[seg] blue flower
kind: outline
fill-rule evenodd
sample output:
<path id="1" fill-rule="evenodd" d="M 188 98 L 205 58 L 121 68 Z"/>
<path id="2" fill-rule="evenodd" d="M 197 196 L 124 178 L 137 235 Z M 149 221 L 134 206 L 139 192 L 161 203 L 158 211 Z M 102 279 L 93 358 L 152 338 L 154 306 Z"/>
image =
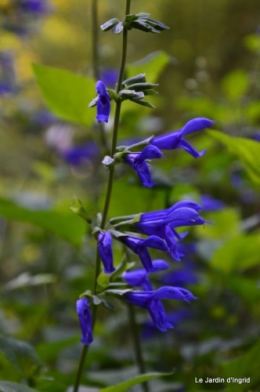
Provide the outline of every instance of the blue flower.
<path id="1" fill-rule="evenodd" d="M 108 274 L 112 273 L 115 269 L 113 265 L 112 241 L 112 237 L 110 232 L 106 231 L 104 232 L 100 232 L 98 235 L 98 248 L 99 252 L 104 268 L 104 272 Z"/>
<path id="2" fill-rule="evenodd" d="M 135 221 L 134 224 L 138 230 L 147 235 L 155 235 L 165 239 L 168 246 L 168 250 L 172 257 L 178 261 L 179 261 L 183 254 L 179 252 L 177 242 L 175 238 L 182 239 L 187 233 L 180 234 L 174 229 L 178 227 L 185 226 L 201 225 L 206 222 L 203 218 L 199 216 L 198 212 L 202 207 L 193 201 L 183 201 L 175 204 L 170 208 L 163 210 L 140 214 L 139 221 Z"/>
<path id="3" fill-rule="evenodd" d="M 110 112 L 110 96 L 106 89 L 105 85 L 102 81 L 98 81 L 96 84 L 96 90 L 98 95 L 97 106 L 97 114 L 96 119 L 97 117 L 98 122 L 108 122 L 108 120 Z"/>
<path id="4" fill-rule="evenodd" d="M 154 267 L 149 253 L 147 249 L 147 247 L 157 249 L 163 251 L 167 251 L 167 247 L 165 243 L 162 239 L 157 236 L 153 235 L 145 239 L 138 237 L 131 236 L 125 235 L 127 236 L 120 236 L 118 239 L 122 242 L 128 247 L 135 253 L 138 254 L 139 257 L 143 265 L 147 272 L 152 272 L 154 271 Z"/>
<path id="5" fill-rule="evenodd" d="M 148 164 L 147 164 L 146 160 L 149 159 L 157 159 L 162 157 L 162 153 L 161 152 L 157 147 L 153 146 L 147 146 L 141 151 L 143 152 L 135 152 L 127 153 L 123 155 L 123 158 L 125 162 L 126 163 L 136 171 L 141 181 L 143 186 L 150 187 L 154 186 L 154 183 L 152 181 L 151 175 Z"/>
<path id="6" fill-rule="evenodd" d="M 152 290 L 152 286 L 149 280 L 148 276 L 148 272 L 144 269 L 136 269 L 138 270 L 127 271 L 122 274 L 122 276 L 127 283 L 131 286 L 135 286 L 140 287 L 144 290 L 146 291 L 150 291 Z M 169 268 L 169 264 L 164 260 L 160 259 L 157 259 L 152 262 L 153 266 L 153 270 L 150 272 L 155 272 L 164 270 L 168 268 Z"/>
<path id="7" fill-rule="evenodd" d="M 198 152 L 184 139 L 184 136 L 191 133 L 202 130 L 206 128 L 211 127 L 214 123 L 213 121 L 206 118 L 195 118 L 195 119 L 188 121 L 182 129 L 175 131 L 170 132 L 166 134 L 160 136 L 156 136 L 151 139 L 150 144 L 151 144 L 163 150 L 168 150 L 180 148 L 183 149 L 189 153 L 195 158 L 197 158 L 205 154 L 206 151 Z"/>
<path id="8" fill-rule="evenodd" d="M 182 300 L 188 302 L 192 300 L 196 299 L 191 292 L 185 289 L 177 287 L 170 287 L 166 286 L 162 287 L 155 291 L 141 291 L 129 292 L 124 295 L 127 301 L 134 305 L 147 309 L 152 319 L 154 324 L 159 330 L 164 331 L 170 328 L 173 328 L 173 325 L 168 321 L 167 316 L 163 307 L 161 300 L 165 299 Z"/>
<path id="9" fill-rule="evenodd" d="M 167 314 L 167 322 L 174 326 L 184 319 L 190 317 L 191 315 L 190 309 L 185 309 L 181 308 L 181 309 L 175 311 L 170 313 L 171 314 Z M 147 339 L 148 339 L 153 337 L 156 330 L 156 327 L 152 321 L 146 323 L 145 324 L 142 330 L 142 338 Z"/>
<path id="10" fill-rule="evenodd" d="M 92 331 L 92 316 L 90 310 L 88 301 L 86 297 L 77 300 L 76 304 L 76 308 L 81 328 L 82 334 L 81 342 L 86 345 L 87 345 L 91 344 L 93 340 Z"/>

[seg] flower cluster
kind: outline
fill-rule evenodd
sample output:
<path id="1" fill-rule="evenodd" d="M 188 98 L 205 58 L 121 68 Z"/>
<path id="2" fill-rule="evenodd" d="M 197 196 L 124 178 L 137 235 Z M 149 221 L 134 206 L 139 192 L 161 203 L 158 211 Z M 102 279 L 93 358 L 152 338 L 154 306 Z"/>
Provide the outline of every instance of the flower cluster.
<path id="1" fill-rule="evenodd" d="M 117 271 L 113 263 L 113 256 L 112 243 L 114 239 L 139 256 L 143 268 L 138 270 L 125 272 L 122 276 L 128 285 L 142 287 L 142 291 L 132 291 L 124 293 L 125 300 L 134 305 L 147 309 L 155 326 L 162 332 L 174 327 L 167 317 L 162 302 L 165 298 L 189 302 L 195 299 L 192 293 L 182 287 L 163 286 L 157 290 L 153 290 L 148 275 L 157 271 L 168 268 L 168 263 L 163 260 L 152 260 L 148 247 L 164 252 L 167 252 L 169 256 L 179 262 L 183 256 L 181 241 L 187 234 L 187 232 L 178 232 L 178 228 L 202 225 L 207 221 L 198 214 L 202 209 L 201 205 L 191 200 L 185 200 L 176 203 L 166 209 L 137 214 L 127 217 L 118 217 L 110 220 L 110 228 L 103 229 L 95 228 L 99 254 L 104 267 L 104 273 L 113 275 Z M 179 148 L 184 150 L 196 158 L 203 156 L 205 151 L 198 152 L 185 140 L 185 136 L 212 126 L 214 121 L 204 118 L 196 118 L 187 122 L 183 128 L 159 136 L 155 136 L 130 146 L 120 147 L 114 156 L 103 160 L 111 164 L 124 163 L 131 167 L 138 175 L 143 186 L 150 187 L 154 186 L 149 168 L 148 162 L 153 159 L 160 159 L 163 155 L 161 150 L 173 150 Z M 97 106 L 97 121 L 106 123 L 110 114 L 111 102 L 113 95 L 108 92 L 103 81 L 98 81 L 96 85 L 97 96 L 90 106 Z M 87 344 L 83 334 L 88 330 L 90 317 L 88 317 L 88 327 L 82 328 L 82 317 L 79 315 L 83 336 L 83 343 Z M 145 146 L 141 151 L 131 151 L 137 146 Z M 209 204 L 210 200 L 204 197 L 202 200 L 203 204 Z M 85 301 L 86 314 L 90 314 Z M 142 85 L 146 83 L 137 83 L 135 85 Z M 143 76 L 139 75 L 139 79 Z"/>
<path id="2" fill-rule="evenodd" d="M 152 319 L 154 324 L 159 330 L 164 331 L 174 326 L 168 320 L 162 304 L 161 300 L 166 299 L 171 299 L 189 302 L 195 298 L 189 291 L 181 287 L 164 286 L 154 291 L 148 278 L 148 274 L 167 269 L 169 265 L 165 260 L 159 259 L 153 260 L 147 248 L 151 248 L 166 252 L 175 260 L 180 261 L 184 254 L 182 250 L 181 240 L 187 233 L 178 233 L 177 228 L 204 224 L 206 222 L 198 213 L 201 209 L 200 205 L 192 201 L 180 201 L 167 209 L 134 215 L 129 219 L 125 221 L 113 224 L 110 230 L 99 231 L 97 235 L 98 247 L 99 254 L 104 267 L 104 273 L 109 274 L 114 273 L 112 242 L 113 237 L 124 245 L 130 250 L 139 256 L 141 262 L 144 268 L 132 271 L 127 271 L 122 275 L 128 285 L 141 287 L 143 291 L 135 291 L 124 293 L 124 298 L 129 302 L 134 305 L 147 309 Z M 132 232 L 126 233 L 122 231 L 125 225 L 132 228 Z M 146 239 L 136 234 L 135 231 L 139 231 L 143 235 L 147 235 Z M 113 221 L 117 222 L 117 217 Z"/>
<path id="3" fill-rule="evenodd" d="M 148 187 L 152 187 L 155 185 L 152 180 L 148 162 L 153 159 L 160 159 L 163 155 L 162 150 L 167 150 L 182 149 L 184 150 L 195 158 L 199 158 L 205 154 L 205 150 L 198 152 L 185 138 L 186 135 L 212 127 L 215 121 L 205 118 L 198 117 L 191 120 L 186 123 L 183 128 L 161 135 L 152 137 L 142 142 L 137 145 L 150 144 L 141 151 L 131 151 L 131 146 L 127 146 L 124 150 L 116 154 L 114 158 L 119 162 L 121 161 L 125 163 L 135 170 L 143 186 Z M 98 81 L 96 86 L 98 97 L 93 101 L 97 108 L 97 117 L 98 122 L 107 122 L 110 114 L 111 104 L 110 106 L 111 97 L 102 81 Z M 138 89 L 140 85 L 149 85 L 146 83 L 138 83 L 131 85 Z M 134 101 L 139 104 L 142 96 Z M 128 99 L 133 100 L 132 94 Z M 140 93 L 139 89 L 136 93 Z M 143 86 L 144 92 L 146 91 Z"/>
<path id="4" fill-rule="evenodd" d="M 179 201 L 168 208 L 126 216 L 112 218 L 106 226 L 106 221 L 108 206 L 106 198 L 104 217 L 99 214 L 92 232 L 96 239 L 99 258 L 103 265 L 103 271 L 100 276 L 96 276 L 97 280 L 93 294 L 87 291 L 77 303 L 77 310 L 82 331 L 82 341 L 85 345 L 92 343 L 92 322 L 87 297 L 91 299 L 94 306 L 100 303 L 109 306 L 105 295 L 110 294 L 118 295 L 132 305 L 147 309 L 155 327 L 161 331 L 166 331 L 173 327 L 173 323 L 166 313 L 162 301 L 171 300 L 190 302 L 195 299 L 194 295 L 184 287 L 174 286 L 168 283 L 154 290 L 148 276 L 155 272 L 168 269 L 169 263 L 162 259 L 153 260 L 150 249 L 155 249 L 162 252 L 178 262 L 184 257 L 182 239 L 189 233 L 181 229 L 197 225 L 203 225 L 207 221 L 199 214 L 202 209 L 201 205 L 194 201 L 190 200 Z M 211 120 L 203 117 L 198 117 L 189 121 L 180 129 L 160 135 L 156 135 L 129 145 L 115 147 L 114 138 L 111 156 L 106 156 L 101 163 L 110 171 L 108 189 L 111 190 L 111 177 L 113 180 L 114 166 L 120 164 L 127 165 L 136 172 L 143 186 L 150 188 L 154 186 L 149 166 L 150 160 L 163 158 L 163 150 L 182 149 L 195 158 L 202 157 L 206 151 L 198 151 L 185 139 L 189 134 L 209 128 L 215 123 Z M 96 106 L 97 110 L 96 118 L 98 122 L 108 122 L 110 114 L 112 101 L 116 102 L 117 108 L 115 115 L 115 136 L 117 132 L 121 103 L 125 100 L 147 107 L 154 107 L 151 103 L 145 100 L 146 96 L 156 94 L 154 88 L 156 84 L 147 82 L 145 73 L 121 81 L 121 76 L 115 90 L 110 89 L 111 83 L 103 78 L 96 83 L 97 96 L 90 102 L 89 107 Z M 149 14 L 127 14 L 123 22 L 114 17 L 101 26 L 102 31 L 111 31 L 116 34 L 133 28 L 147 32 L 158 33 L 168 28 L 163 23 L 150 18 Z M 126 262 L 126 256 L 130 251 L 139 256 L 143 269 L 128 270 L 132 265 Z M 114 265 L 113 248 L 113 240 L 117 241 L 123 248 L 125 254 L 121 262 Z M 207 205 L 206 210 L 213 204 L 213 200 L 203 198 L 202 202 Z M 189 278 L 191 282 L 195 281 L 191 270 Z M 103 288 L 99 291 L 95 288 L 100 284 Z M 179 275 L 180 281 L 187 278 Z M 124 75 L 121 67 L 119 75 Z"/>

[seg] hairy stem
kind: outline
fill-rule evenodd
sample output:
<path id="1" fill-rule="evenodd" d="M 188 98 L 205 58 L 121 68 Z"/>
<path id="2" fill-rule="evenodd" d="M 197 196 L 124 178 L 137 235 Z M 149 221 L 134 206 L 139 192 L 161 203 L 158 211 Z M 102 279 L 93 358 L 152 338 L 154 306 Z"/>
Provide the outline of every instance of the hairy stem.
<path id="1" fill-rule="evenodd" d="M 114 168 L 112 168 L 109 173 L 105 201 L 102 216 L 101 229 L 105 228 L 111 198 L 113 185 L 114 175 Z M 117 85 L 117 92 L 121 91 L 124 73 L 125 69 L 127 50 L 127 42 L 128 32 L 126 28 L 123 29 L 122 50 L 121 61 L 120 68 L 119 77 Z M 111 156 L 113 156 L 116 150 L 117 139 L 120 117 L 121 103 L 120 101 L 116 103 L 116 107 L 113 131 L 112 143 L 111 152 Z M 74 386 L 73 392 L 78 392 L 79 387 L 82 374 L 88 351 L 89 346 L 83 346 L 80 360 L 76 378 Z M 96 254 L 95 275 L 93 293 L 96 294 L 97 290 L 97 279 L 100 273 L 101 267 L 101 262 L 98 250 L 98 248 Z M 97 313 L 97 306 L 92 305 L 93 331 L 94 329 Z M 125 15 L 130 13 L 131 0 L 126 0 L 126 6 Z M 94 56 L 94 49 L 93 52 L 93 64 L 96 69 L 96 73 L 98 68 L 97 59 L 97 51 Z M 92 0 L 93 10 L 95 9 L 95 19 L 97 19 L 97 14 L 95 6 L 98 0 Z M 94 42 L 97 47 L 97 37 Z M 95 34 L 94 27 L 93 28 L 93 34 Z"/>

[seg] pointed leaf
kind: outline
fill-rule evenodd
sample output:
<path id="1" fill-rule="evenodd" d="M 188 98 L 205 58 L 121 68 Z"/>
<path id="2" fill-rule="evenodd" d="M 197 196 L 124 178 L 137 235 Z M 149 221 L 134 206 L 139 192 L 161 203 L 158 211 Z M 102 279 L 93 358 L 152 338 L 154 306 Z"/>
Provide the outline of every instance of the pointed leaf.
<path id="1" fill-rule="evenodd" d="M 129 391 L 129 387 L 130 388 L 135 385 L 148 381 L 155 378 L 163 377 L 172 375 L 174 373 L 149 373 L 145 374 L 139 375 L 131 379 L 115 385 L 100 389 L 99 392 L 122 392 Z"/>
<path id="2" fill-rule="evenodd" d="M 207 131 L 209 135 L 224 144 L 229 150 L 232 154 L 236 155 L 236 157 L 240 159 L 244 166 L 249 176 L 254 183 L 259 187 L 260 185 L 260 143 L 246 138 L 237 137 L 233 137 L 216 131 Z"/>
<path id="3" fill-rule="evenodd" d="M 16 368 L 21 375 L 26 379 L 31 376 L 34 371 L 38 368 L 42 366 L 42 363 L 36 352 L 33 347 L 29 344 L 23 341 L 13 339 L 0 335 L 0 351 L 12 365 L 12 366 Z"/>
<path id="4" fill-rule="evenodd" d="M 129 100 L 140 105 L 150 108 L 155 108 L 155 106 L 149 102 L 142 99 L 131 99 Z"/>
<path id="5" fill-rule="evenodd" d="M 233 392 L 241 391 L 245 391 L 254 390 L 251 388 L 259 386 L 260 380 L 259 364 L 260 348 L 260 340 L 255 342 L 252 348 L 245 353 L 241 355 L 237 358 L 228 362 L 223 363 L 222 367 L 226 380 L 231 377 L 231 381 L 227 384 L 227 388 L 226 391 L 235 391 Z M 233 378 L 242 379 L 246 379 L 247 381 L 240 384 L 238 389 L 238 384 L 232 381 Z"/>
<path id="6" fill-rule="evenodd" d="M 143 72 L 145 70 L 146 79 L 151 83 L 155 83 L 160 75 L 164 69 L 172 60 L 172 59 L 169 55 L 162 51 L 157 51 L 147 56 L 141 60 L 135 63 L 133 63 L 127 66 L 127 75 L 129 78 L 139 73 Z"/>
<path id="7" fill-rule="evenodd" d="M 28 386 L 7 381 L 0 381 L 0 392 L 37 392 L 36 390 L 28 387 Z"/>
<path id="8" fill-rule="evenodd" d="M 54 233 L 58 236 L 76 246 L 80 246 L 82 244 L 82 240 L 85 233 L 86 227 L 85 222 L 84 222 L 71 212 L 67 213 L 62 213 L 61 211 L 49 210 L 42 210 L 40 211 L 27 209 L 7 199 L 0 198 L 0 216 L 4 217 L 4 218 L 21 222 L 31 223 Z"/>
<path id="9" fill-rule="evenodd" d="M 95 111 L 88 108 L 89 104 L 95 94 L 95 82 L 93 79 L 82 76 L 63 69 L 34 64 L 33 69 L 37 82 L 46 105 L 58 116 L 65 120 L 89 126 L 93 123 L 95 116 Z"/>

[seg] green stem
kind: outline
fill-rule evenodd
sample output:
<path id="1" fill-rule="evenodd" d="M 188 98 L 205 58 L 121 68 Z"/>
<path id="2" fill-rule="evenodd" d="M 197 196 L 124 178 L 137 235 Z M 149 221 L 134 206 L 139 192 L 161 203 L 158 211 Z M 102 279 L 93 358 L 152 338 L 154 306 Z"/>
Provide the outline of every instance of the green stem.
<path id="1" fill-rule="evenodd" d="M 98 52 L 99 40 L 98 11 L 98 0 L 92 0 L 91 5 L 91 9 L 92 29 L 92 65 L 94 78 L 97 80 L 99 79 L 99 63 Z"/>
<path id="2" fill-rule="evenodd" d="M 92 63 L 93 73 L 95 80 L 99 80 L 100 75 L 99 68 L 99 58 L 98 54 L 99 44 L 99 35 L 98 12 L 98 0 L 92 0 L 91 5 L 91 9 L 92 31 Z M 103 147 L 105 155 L 109 154 L 108 153 L 108 145 L 105 132 L 103 123 L 99 123 L 98 128 L 100 135 L 101 144 Z"/>
<path id="3" fill-rule="evenodd" d="M 135 354 L 135 356 L 137 364 L 139 371 L 140 375 L 145 373 L 145 365 L 142 353 L 142 349 L 139 335 L 138 326 L 136 320 L 135 309 L 133 305 L 129 303 L 128 308 L 128 310 L 130 323 L 131 331 L 133 339 Z M 142 384 L 143 392 L 149 392 L 149 386 L 147 382 L 143 382 Z"/>
<path id="4" fill-rule="evenodd" d="M 106 223 L 112 192 L 114 176 L 114 168 L 111 168 L 109 175 L 104 206 L 102 216 L 101 229 L 104 229 Z M 126 28 L 124 28 L 123 31 L 122 52 L 120 69 L 118 82 L 117 85 L 117 93 L 121 90 L 124 73 L 125 69 L 127 50 L 127 40 L 128 32 Z M 116 107 L 114 123 L 112 143 L 111 152 L 111 156 L 113 156 L 116 150 L 117 139 L 120 117 L 121 103 L 120 101 L 116 103 Z M 78 390 L 89 346 L 83 346 L 80 360 L 76 378 L 74 386 L 73 392 L 78 392 Z M 97 279 L 99 275 L 101 268 L 101 262 L 98 250 L 98 248 L 96 254 L 95 275 L 93 293 L 96 294 L 97 288 Z M 97 313 L 97 306 L 92 306 L 92 327 L 94 331 L 94 329 Z M 127 16 L 130 12 L 131 0 L 126 0 L 126 8 L 125 13 Z M 92 0 L 93 10 L 95 9 L 94 5 L 97 0 Z M 93 53 L 93 65 L 94 63 L 94 58 L 97 59 L 94 55 L 94 50 Z M 97 21 L 97 12 L 95 18 Z M 97 69 L 97 62 L 96 65 L 96 71 Z M 95 33 L 93 27 L 93 33 Z"/>

